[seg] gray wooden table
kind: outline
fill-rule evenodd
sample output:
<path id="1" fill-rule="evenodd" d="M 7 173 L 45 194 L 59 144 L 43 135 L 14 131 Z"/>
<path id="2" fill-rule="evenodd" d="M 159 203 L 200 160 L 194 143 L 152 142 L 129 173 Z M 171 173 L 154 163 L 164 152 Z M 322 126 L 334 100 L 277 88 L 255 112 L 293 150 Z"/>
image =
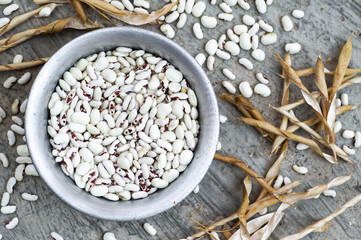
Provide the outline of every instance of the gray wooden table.
<path id="1" fill-rule="evenodd" d="M 200 186 L 200 192 L 196 194 L 192 193 L 183 201 L 167 211 L 145 220 L 126 222 L 112 222 L 95 219 L 73 210 L 55 196 L 38 177 L 27 177 L 15 186 L 15 193 L 11 195 L 10 203 L 18 206 L 16 214 L 0 215 L 0 232 L 4 239 L 51 239 L 50 232 L 55 231 L 59 233 L 66 239 L 100 239 L 104 232 L 113 231 L 118 239 L 178 239 L 194 234 L 196 225 L 189 220 L 191 213 L 204 203 L 203 207 L 194 218 L 206 225 L 229 215 L 236 211 L 240 205 L 242 184 L 245 174 L 235 167 L 214 161 Z M 241 51 L 240 55 L 227 61 L 216 60 L 216 66 L 213 72 L 206 71 L 218 95 L 224 91 L 220 84 L 224 77 L 221 71 L 225 66 L 237 74 L 236 84 L 246 79 L 253 87 L 257 82 L 254 73 L 261 72 L 269 76 L 272 95 L 268 98 L 253 96 L 251 100 L 262 112 L 269 121 L 278 125 L 281 117 L 268 107 L 269 102 L 278 107 L 281 97 L 281 81 L 276 73 L 281 72 L 275 57 L 267 50 L 271 49 L 284 55 L 284 43 L 298 41 L 304 46 L 302 52 L 293 56 L 293 65 L 297 68 L 309 67 L 315 63 L 318 53 L 322 51 L 324 58 L 332 57 L 333 61 L 325 66 L 332 69 L 336 66 L 338 53 L 352 31 L 356 32 L 353 42 L 354 48 L 351 67 L 361 67 L 361 39 L 359 35 L 361 27 L 361 1 L 333 0 L 326 1 L 306 0 L 284 0 L 276 2 L 270 7 L 264 18 L 273 25 L 280 41 L 270 47 L 260 46 L 266 53 L 266 60 L 262 62 L 254 62 L 256 68 L 252 71 L 246 70 L 236 62 L 239 56 L 251 57 L 249 52 Z M 275 159 L 268 156 L 272 145 L 254 130 L 236 119 L 241 115 L 235 108 L 220 100 L 219 104 L 220 112 L 228 117 L 228 121 L 221 125 L 220 140 L 222 144 L 221 153 L 241 158 L 260 174 L 264 174 Z M 356 150 L 356 155 L 350 158 L 356 163 L 351 181 L 335 189 L 338 193 L 336 198 L 325 197 L 297 203 L 297 209 L 287 208 L 285 216 L 270 239 L 276 239 L 294 233 L 317 220 L 328 215 L 358 193 L 356 186 L 361 183 L 360 150 Z M 310 150 L 296 151 L 294 143 L 290 143 L 287 159 L 282 165 L 281 174 L 304 183 L 296 191 L 302 191 L 318 184 L 324 183 L 337 176 L 348 174 L 351 167 L 343 163 L 332 165 L 321 159 Z M 66 30 L 58 34 L 38 36 L 16 47 L 1 53 L 0 64 L 10 63 L 15 54 L 22 54 L 26 60 L 50 56 L 63 45 L 84 32 L 80 31 Z M 231 22 L 219 21 L 216 29 L 205 30 L 205 39 L 196 41 L 192 33 L 192 24 L 198 20 L 190 15 L 184 29 L 178 31 L 174 41 L 194 55 L 203 51 L 205 42 L 213 37 L 217 38 L 229 28 L 241 22 L 241 16 L 246 12 L 235 5 L 235 19 Z M 314 233 L 304 239 L 361 239 L 361 217 L 360 204 L 350 209 L 333 221 L 333 225 L 324 233 Z M 27 70 L 0 73 L 0 105 L 4 107 L 9 115 L 11 102 L 15 99 L 25 100 L 31 87 L 31 82 L 24 86 L 16 85 L 9 90 L 3 88 L 2 82 L 10 76 L 20 77 Z M 0 152 L 5 152 L 10 159 L 10 167 L 5 169 L 0 165 L 0 193 L 5 192 L 5 183 L 14 174 L 16 153 L 16 147 L 8 147 L 6 133 L 12 122 L 8 116 L 0 126 Z M 49 19 L 31 19 L 4 36 L 31 28 L 46 24 L 56 19 L 74 15 L 74 11 L 68 4 L 57 9 Z M 305 11 L 304 19 L 294 20 L 295 26 L 293 32 L 285 33 L 280 26 L 280 17 L 297 8 Z M 338 118 L 343 122 L 345 128 L 355 130 L 361 129 L 361 111 L 358 109 Z M 360 91 L 361 86 L 355 86 L 340 91 L 349 93 L 351 104 L 361 105 Z M 20 5 L 20 10 L 12 16 L 38 7 L 29 0 L 13 0 Z M 151 237 L 143 231 L 142 224 L 146 221 L 150 223 L 157 229 L 157 236 Z M 303 177 L 290 169 L 294 163 L 308 167 L 309 173 Z M 39 195 L 38 202 L 26 202 L 20 197 L 24 191 Z M 6 230 L 5 225 L 13 216 L 19 216 L 20 224 L 13 230 Z M 221 11 L 217 5 L 212 6 L 207 2 L 206 15 L 216 15 Z M 301 98 L 296 86 L 291 86 L 291 101 Z M 338 132 L 336 143 L 352 145 L 351 140 L 342 139 Z M 259 19 L 263 17 L 256 12 L 252 1 L 249 13 Z M 254 199 L 261 188 L 255 183 L 251 198 Z M 311 77 L 304 82 L 312 90 L 316 90 Z M 308 112 L 303 108 L 298 108 L 296 114 L 306 117 Z M 150 25 L 143 28 L 159 32 L 159 26 Z M 87 7 L 88 17 L 94 19 L 98 17 Z M 35 77 L 41 67 L 36 67 L 30 70 Z M 156 6 L 163 5 L 161 0 Z"/>

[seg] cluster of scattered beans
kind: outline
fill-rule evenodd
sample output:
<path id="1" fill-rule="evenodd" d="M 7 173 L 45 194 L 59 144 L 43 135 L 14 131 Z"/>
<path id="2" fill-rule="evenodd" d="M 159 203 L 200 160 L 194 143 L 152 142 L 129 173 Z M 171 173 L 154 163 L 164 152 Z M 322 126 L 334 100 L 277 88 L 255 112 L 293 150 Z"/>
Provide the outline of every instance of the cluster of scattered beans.
<path id="1" fill-rule="evenodd" d="M 10 15 L 19 9 L 19 5 L 15 3 L 11 4 L 12 2 L 12 0 L 0 0 L 0 6 L 3 5 L 7 5 L 3 10 L 3 15 L 6 17 L 0 17 L 0 28 L 8 24 L 11 20 L 9 17 Z M 49 7 L 45 7 L 41 9 L 37 15 L 37 17 L 48 17 L 52 13 L 52 9 Z"/>
<path id="2" fill-rule="evenodd" d="M 53 147 L 52 152 L 64 173 L 72 178 L 78 187 L 83 189 L 98 197 L 103 197 L 114 201 L 144 198 L 158 189 L 165 188 L 184 171 L 193 158 L 193 151 L 196 146 L 199 129 L 198 119 L 197 100 L 196 96 L 181 72 L 165 60 L 142 50 L 134 50 L 124 47 L 119 47 L 114 50 L 92 55 L 81 59 L 71 68 L 65 72 L 50 100 L 48 106 L 50 113 L 48 132 L 51 137 L 50 142 Z"/>

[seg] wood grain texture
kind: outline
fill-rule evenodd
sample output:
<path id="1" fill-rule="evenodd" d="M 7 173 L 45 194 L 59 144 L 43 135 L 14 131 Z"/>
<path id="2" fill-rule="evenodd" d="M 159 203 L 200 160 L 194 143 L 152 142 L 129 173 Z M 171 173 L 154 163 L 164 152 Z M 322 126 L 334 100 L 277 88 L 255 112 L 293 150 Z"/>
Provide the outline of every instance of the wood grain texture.
<path id="1" fill-rule="evenodd" d="M 194 218 L 207 225 L 236 211 L 242 199 L 242 182 L 245 174 L 235 167 L 214 161 L 200 186 L 200 192 L 196 194 L 192 193 L 183 201 L 171 209 L 146 220 L 126 222 L 114 222 L 95 219 L 80 213 L 67 206 L 50 191 L 40 178 L 27 177 L 15 186 L 15 193 L 11 195 L 10 203 L 19 206 L 16 214 L 0 215 L 0 232 L 5 240 L 40 239 L 51 239 L 50 232 L 55 231 L 59 233 L 66 239 L 100 239 L 105 231 L 113 231 L 118 239 L 175 239 L 184 238 L 196 232 L 196 225 L 189 220 L 190 214 L 204 202 L 204 206 Z M 249 1 L 253 7 L 248 13 L 273 25 L 280 41 L 270 47 L 259 46 L 266 52 L 266 62 L 254 62 L 255 67 L 254 71 L 248 71 L 237 63 L 238 57 L 251 57 L 249 52 L 241 51 L 240 55 L 227 61 L 216 60 L 216 66 L 213 72 L 206 71 L 217 95 L 225 91 L 220 84 L 225 78 L 220 70 L 226 67 L 238 75 L 235 84 L 248 80 L 253 87 L 257 82 L 255 76 L 256 72 L 262 72 L 271 79 L 269 85 L 273 92 L 269 98 L 253 96 L 251 101 L 269 121 L 278 125 L 281 120 L 281 116 L 269 108 L 268 103 L 278 107 L 281 101 L 282 83 L 277 74 L 281 70 L 276 59 L 268 50 L 284 54 L 284 43 L 299 41 L 303 47 L 302 52 L 292 57 L 292 64 L 296 69 L 309 67 L 315 64 L 320 50 L 325 58 L 332 57 L 333 61 L 325 67 L 334 70 L 339 52 L 352 31 L 356 31 L 351 67 L 361 67 L 361 41 L 359 34 L 361 27 L 361 5 L 358 1 L 336 0 L 323 1 L 309 0 L 284 0 L 275 2 L 264 16 L 256 13 L 253 1 Z M 222 100 L 218 102 L 221 114 L 226 115 L 229 120 L 221 126 L 220 140 L 223 144 L 220 153 L 230 155 L 244 160 L 258 173 L 263 174 L 271 165 L 274 158 L 270 158 L 271 143 L 264 139 L 252 128 L 247 126 L 237 119 L 240 115 L 236 109 Z M 289 208 L 271 239 L 277 239 L 296 232 L 302 228 L 326 216 L 357 194 L 356 185 L 361 182 L 360 149 L 352 159 L 357 165 L 353 170 L 353 177 L 348 183 L 336 189 L 338 198 L 323 197 L 296 204 L 297 209 Z M 297 152 L 294 143 L 290 143 L 288 155 L 281 168 L 280 174 L 305 183 L 296 189 L 302 191 L 317 184 L 325 183 L 335 176 L 348 174 L 351 168 L 344 163 L 332 165 L 321 159 L 310 150 Z M 58 48 L 85 32 L 72 30 L 66 30 L 58 34 L 38 36 L 16 47 L 1 53 L 0 64 L 10 63 L 14 55 L 20 53 L 28 60 L 51 56 Z M 241 16 L 246 13 L 239 6 L 233 7 L 235 15 L 233 22 L 224 22 L 219 20 L 217 28 L 208 30 L 204 29 L 205 39 L 196 41 L 192 33 L 192 24 L 199 20 L 189 15 L 187 24 L 182 30 L 178 30 L 174 41 L 194 55 L 204 51 L 204 45 L 210 38 L 217 38 L 235 24 L 241 24 Z M 303 239 L 337 239 L 350 240 L 361 239 L 361 216 L 360 205 L 356 205 L 334 220 L 332 226 L 324 233 L 314 233 Z M 20 77 L 26 70 L 0 73 L 0 104 L 10 117 L 10 104 L 15 99 L 25 100 L 31 87 L 31 82 L 23 86 L 16 85 L 9 90 L 3 88 L 2 83 L 10 76 Z M 0 193 L 4 193 L 7 180 L 14 174 L 16 153 L 16 148 L 8 147 L 6 133 L 12 123 L 8 116 L 0 126 L 0 152 L 6 153 L 10 162 L 10 167 L 5 169 L 0 165 Z M 8 37 L 17 32 L 49 23 L 53 20 L 74 15 L 75 11 L 68 4 L 57 8 L 51 17 L 45 19 L 33 18 L 3 36 Z M 280 25 L 280 17 L 291 13 L 295 8 L 305 10 L 305 19 L 297 20 L 293 18 L 294 30 L 289 33 L 284 33 Z M 357 109 L 337 118 L 343 122 L 345 128 L 355 130 L 360 129 L 361 110 Z M 360 95 L 361 85 L 341 90 L 350 94 L 350 104 L 361 105 Z M 12 15 L 31 10 L 38 7 L 29 0 L 13 0 L 20 5 L 20 10 Z M 143 230 L 142 225 L 147 221 L 157 229 L 158 235 L 152 238 Z M 302 176 L 290 170 L 293 164 L 298 164 L 308 167 L 309 174 Z M 39 195 L 38 202 L 26 202 L 20 197 L 23 191 Z M 5 223 L 17 215 L 20 220 L 19 225 L 11 231 L 5 229 Z M 212 6 L 207 2 L 206 15 L 216 15 L 221 12 L 218 5 Z M 291 102 L 301 97 L 297 87 L 291 85 Z M 296 115 L 305 118 L 311 114 L 301 107 L 296 109 Z M 351 140 L 342 139 L 339 132 L 335 141 L 340 145 L 345 144 L 352 145 Z M 312 90 L 317 90 L 312 78 L 305 78 L 305 85 Z M 88 17 L 94 20 L 99 17 L 90 9 L 85 7 Z M 142 27 L 160 33 L 158 25 L 149 25 Z M 255 199 L 260 189 L 256 182 L 251 200 Z M 35 67 L 30 70 L 34 77 L 42 67 Z M 22 143 L 21 139 L 17 136 L 17 144 Z M 160 0 L 155 7 L 164 4 Z M 5 6 L 0 6 L 1 13 Z"/>

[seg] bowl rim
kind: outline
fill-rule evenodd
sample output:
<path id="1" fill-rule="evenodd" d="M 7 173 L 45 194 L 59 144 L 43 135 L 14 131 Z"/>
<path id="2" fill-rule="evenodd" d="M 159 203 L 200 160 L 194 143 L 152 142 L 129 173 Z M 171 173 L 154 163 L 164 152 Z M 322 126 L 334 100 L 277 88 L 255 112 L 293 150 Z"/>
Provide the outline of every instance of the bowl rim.
<path id="1" fill-rule="evenodd" d="M 45 64 L 39 72 L 31 88 L 26 109 L 25 118 L 25 134 L 27 139 L 31 139 L 32 136 L 36 136 L 36 129 L 32 127 L 32 122 L 37 120 L 36 109 L 33 103 L 35 101 L 39 91 L 45 91 L 40 87 L 40 83 L 44 75 L 50 74 L 46 72 L 51 66 L 59 63 L 63 57 L 62 53 L 70 49 L 75 45 L 82 42 L 88 38 L 94 37 L 114 31 L 124 32 L 123 33 L 135 31 L 143 35 L 153 38 L 158 39 L 164 43 L 171 46 L 175 51 L 182 52 L 187 61 L 195 67 L 200 75 L 195 78 L 199 79 L 203 79 L 209 89 L 210 96 L 209 96 L 215 105 L 212 114 L 218 117 L 219 115 L 216 96 L 212 86 L 207 76 L 200 65 L 196 61 L 185 49 L 171 40 L 159 34 L 152 31 L 143 29 L 136 27 L 110 27 L 89 32 L 77 37 L 66 44 L 58 50 L 56 52 Z M 72 201 L 62 195 L 63 191 L 60 191 L 57 187 L 57 185 L 52 182 L 50 176 L 45 172 L 49 170 L 41 166 L 42 160 L 39 155 L 41 151 L 34 141 L 27 141 L 27 144 L 31 158 L 34 159 L 33 163 L 41 178 L 54 194 L 72 208 L 85 214 L 99 219 L 118 221 L 123 221 L 143 219 L 165 211 L 169 209 L 187 197 L 193 190 L 186 187 L 181 196 L 176 194 L 174 198 L 175 202 L 174 204 L 164 204 L 155 209 L 133 217 L 121 217 L 105 216 L 96 211 L 89 211 L 82 206 L 72 202 Z M 203 159 L 205 167 L 199 170 L 198 175 L 196 180 L 198 185 L 208 170 L 213 160 L 213 156 L 216 150 L 216 145 L 218 141 L 219 131 L 219 121 L 215 121 L 213 140 L 213 145 L 208 147 L 207 159 Z M 139 201 L 140 200 L 131 200 L 127 202 Z M 64 174 L 64 177 L 70 178 L 69 177 Z M 85 192 L 83 188 L 81 190 Z"/>

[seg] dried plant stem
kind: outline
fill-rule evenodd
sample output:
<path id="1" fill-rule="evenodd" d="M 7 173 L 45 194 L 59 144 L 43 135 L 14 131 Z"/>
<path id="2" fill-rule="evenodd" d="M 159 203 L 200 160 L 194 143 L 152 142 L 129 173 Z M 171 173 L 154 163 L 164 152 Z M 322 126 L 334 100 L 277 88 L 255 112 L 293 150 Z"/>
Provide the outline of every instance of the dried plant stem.
<path id="1" fill-rule="evenodd" d="M 24 69 L 29 68 L 40 65 L 44 64 L 50 58 L 39 58 L 41 59 L 36 59 L 31 61 L 18 63 L 14 63 L 10 64 L 0 65 L 0 72 L 3 71 L 8 71 Z"/>
<path id="2" fill-rule="evenodd" d="M 340 115 L 345 113 L 349 111 L 354 108 L 355 108 L 355 105 L 349 105 L 345 106 L 341 106 L 336 109 L 336 115 Z M 311 127 L 312 126 L 319 123 L 319 118 L 315 117 L 302 122 L 302 123 L 306 124 Z M 288 131 L 292 133 L 296 131 L 301 127 L 296 124 L 288 127 L 287 130 Z M 283 138 L 275 139 L 275 146 L 276 148 L 282 144 L 282 143 L 287 139 L 282 137 Z M 316 129 L 316 131 L 319 131 L 323 129 L 321 129 Z"/>
<path id="3" fill-rule="evenodd" d="M 167 5 L 160 9 L 149 14 L 141 14 L 133 12 L 122 10 L 120 10 L 112 5 L 102 0 L 79 0 L 82 2 L 90 6 L 92 6 L 103 12 L 108 15 L 119 20 L 132 25 L 142 25 L 150 23 L 156 22 L 157 19 L 162 16 L 169 12 L 174 6 L 178 4 L 178 1 L 173 2 Z"/>
<path id="4" fill-rule="evenodd" d="M 240 168 L 245 172 L 255 179 L 258 183 L 270 193 L 273 194 L 277 194 L 277 190 L 276 192 L 267 182 L 264 178 L 254 171 L 247 167 L 246 163 L 243 161 L 239 159 L 232 157 L 224 156 L 217 153 L 216 153 L 214 157 L 217 160 L 231 164 L 236 166 Z"/>
<path id="5" fill-rule="evenodd" d="M 85 24 L 81 23 L 81 21 L 78 17 L 74 17 L 74 16 L 54 21 L 47 25 L 32 29 L 29 29 L 23 32 L 18 33 L 6 39 L 0 40 L 0 52 L 4 51 L 21 43 L 37 35 L 44 34 L 51 34 L 59 32 L 66 28 L 81 29 L 85 30 L 86 29 L 93 29 L 105 27 L 102 24 L 96 21 L 95 23 L 89 22 Z"/>
<path id="6" fill-rule="evenodd" d="M 267 173 L 265 179 L 270 185 L 272 184 L 274 180 L 277 176 L 279 172 L 280 167 L 282 163 L 285 159 L 287 154 L 288 143 L 287 139 L 282 146 L 279 156 L 270 168 Z M 267 193 L 268 192 L 264 189 L 262 189 L 256 201 L 257 201 L 263 198 Z"/>
<path id="7" fill-rule="evenodd" d="M 353 32 L 350 38 L 346 43 L 341 51 L 336 69 L 334 75 L 333 85 L 330 94 L 329 99 L 333 99 L 336 95 L 341 85 L 351 58 L 352 50 L 352 38 L 354 33 Z"/>
<path id="8" fill-rule="evenodd" d="M 274 53 L 277 57 L 281 65 L 284 70 L 286 75 L 290 80 L 291 81 L 298 86 L 305 101 L 312 109 L 315 113 L 317 117 L 321 120 L 324 126 L 325 132 L 326 141 L 329 143 L 334 143 L 335 139 L 334 133 L 327 122 L 322 113 L 322 111 L 316 99 L 308 90 L 303 84 L 301 80 L 297 75 L 293 69 L 288 65 L 285 62 L 278 54 Z"/>
<path id="9" fill-rule="evenodd" d="M 212 230 L 217 227 L 222 226 L 238 218 L 237 212 L 236 212 L 231 215 L 212 224 L 206 227 L 207 229 Z M 297 181 L 295 181 L 291 183 L 284 186 L 279 189 L 278 190 L 279 194 L 283 194 L 296 187 L 300 185 L 301 183 Z M 203 231 L 201 231 L 191 236 L 192 239 L 203 236 L 206 233 Z M 256 205 L 257 205 L 258 202 L 256 202 L 248 206 L 247 210 L 249 210 Z M 265 198 L 270 199 L 273 197 L 269 195 Z"/>
<path id="10" fill-rule="evenodd" d="M 340 87 L 339 90 L 345 88 L 354 84 L 358 84 L 361 83 L 361 77 L 357 77 L 343 82 Z M 305 99 L 301 99 L 297 101 L 287 105 L 280 107 L 281 108 L 287 111 L 292 110 L 292 109 L 301 105 L 305 103 Z M 313 95 L 313 97 L 317 99 L 318 98 L 321 96 L 320 92 L 315 92 L 311 94 Z M 331 89 L 331 88 L 329 88 L 328 90 L 330 93 Z"/>
<path id="11" fill-rule="evenodd" d="M 250 202 L 249 200 L 249 196 L 251 192 L 252 188 L 252 184 L 251 180 L 250 175 L 247 175 L 243 182 L 243 197 L 241 205 L 237 213 L 240 221 L 242 225 L 246 228 L 246 227 L 247 225 L 246 218 L 245 218 L 247 210 L 248 207 Z M 245 229 L 246 233 L 248 231 Z"/>
<path id="12" fill-rule="evenodd" d="M 51 3 L 46 5 L 45 5 L 38 8 L 32 11 L 16 16 L 13 18 L 12 18 L 10 22 L 4 26 L 0 28 L 0 36 L 7 32 L 26 21 L 31 18 L 37 15 L 43 8 L 48 7 L 53 11 L 57 6 L 61 6 L 59 4 Z"/>
<path id="13" fill-rule="evenodd" d="M 336 151 L 337 155 L 341 157 L 343 159 L 348 162 L 348 155 L 340 148 L 336 145 L 327 143 L 318 133 L 306 124 L 300 121 L 294 116 L 287 111 L 282 110 L 282 109 L 271 106 L 271 108 L 288 117 L 293 123 L 297 125 L 301 128 L 307 132 L 322 144 L 327 147 L 332 148 Z M 331 163 L 335 163 L 337 162 L 336 159 L 332 158 L 327 158 L 325 159 L 331 162 Z"/>
<path id="14" fill-rule="evenodd" d="M 71 2 L 79 17 L 82 21 L 84 23 L 86 23 L 88 19 L 85 13 L 82 5 L 80 1 L 78 0 L 70 0 L 70 2 Z"/>
<path id="15" fill-rule="evenodd" d="M 295 70 L 296 74 L 300 77 L 310 76 L 311 75 L 315 73 L 315 68 L 309 68 L 305 69 Z M 361 72 L 361 68 L 352 69 L 348 68 L 345 72 L 345 76 L 355 75 Z M 333 75 L 336 73 L 333 71 L 329 71 L 331 72 L 325 72 L 326 75 Z"/>
<path id="16" fill-rule="evenodd" d="M 227 93 L 223 93 L 220 97 L 221 99 L 226 101 L 237 107 L 238 109 L 244 116 L 255 119 L 260 120 L 266 121 L 265 119 L 259 111 L 249 102 L 247 98 L 246 98 L 241 95 L 238 96 L 234 95 L 228 95 Z M 257 128 L 255 129 L 264 137 L 268 137 L 272 142 L 274 138 L 274 134 L 270 133 L 266 133 L 265 131 L 260 128 L 255 127 Z"/>
<path id="17" fill-rule="evenodd" d="M 361 199 L 361 194 L 360 194 L 350 200 L 345 204 L 330 215 L 320 220 L 301 230 L 297 233 L 283 238 L 280 240 L 287 240 L 300 239 L 306 236 L 311 233 L 316 231 L 318 232 L 326 230 L 329 225 L 330 221 L 342 213 L 348 208 L 353 206 L 358 203 Z"/>
<path id="18" fill-rule="evenodd" d="M 241 118 L 241 120 L 245 122 L 247 124 L 252 126 L 256 126 L 264 129 L 267 131 L 273 132 L 273 133 L 284 137 L 291 140 L 305 144 L 311 148 L 318 154 L 324 158 L 327 158 L 327 155 L 324 153 L 322 151 L 315 141 L 292 133 L 284 130 L 282 130 L 267 122 L 252 119 L 248 118 Z"/>
<path id="19" fill-rule="evenodd" d="M 288 79 L 286 78 L 284 78 L 283 87 L 283 93 L 281 102 L 281 106 L 283 106 L 289 104 L 289 89 L 290 83 Z M 270 156 L 271 155 L 279 149 L 277 148 L 281 145 L 276 146 L 277 142 L 284 138 L 280 136 L 276 136 L 273 142 L 271 154 L 270 152 Z M 284 115 L 283 116 L 280 126 L 280 129 L 285 130 L 286 130 L 288 123 L 288 117 Z M 289 51 L 285 56 L 284 59 L 286 64 L 290 66 L 291 66 L 291 59 Z M 282 71 L 282 75 L 284 75 L 286 74 L 284 68 Z"/>
<path id="20" fill-rule="evenodd" d="M 328 189 L 332 188 L 333 187 L 341 185 L 346 182 L 351 178 L 351 175 L 347 175 L 349 176 L 344 176 L 338 177 L 334 179 L 328 183 L 327 184 L 319 185 L 310 189 L 305 192 L 299 193 L 292 193 L 280 196 L 281 200 L 282 200 L 288 203 L 294 203 L 301 200 L 306 200 L 314 197 Z M 277 203 L 278 203 L 279 199 L 278 199 L 273 196 L 269 196 L 270 198 L 265 197 L 261 200 L 248 211 L 247 215 L 247 219 L 248 219 L 253 216 L 261 210 L 265 208 L 273 205 Z M 284 208 L 288 207 L 288 205 L 287 204 Z"/>

